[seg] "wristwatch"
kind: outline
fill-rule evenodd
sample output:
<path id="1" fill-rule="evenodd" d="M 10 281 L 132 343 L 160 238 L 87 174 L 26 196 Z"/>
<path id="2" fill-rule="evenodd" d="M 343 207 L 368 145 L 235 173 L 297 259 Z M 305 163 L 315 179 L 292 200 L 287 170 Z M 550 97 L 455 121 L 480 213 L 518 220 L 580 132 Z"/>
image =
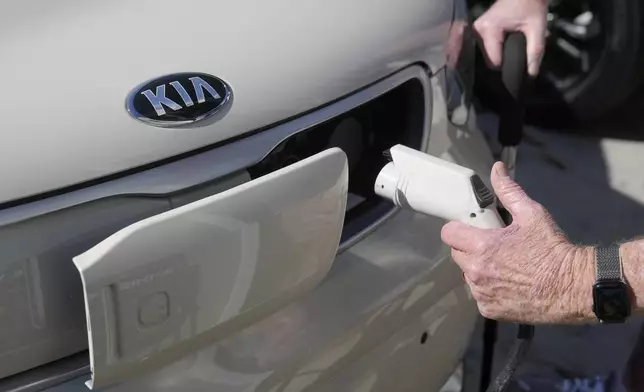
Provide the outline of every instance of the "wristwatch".
<path id="1" fill-rule="evenodd" d="M 613 245 L 606 247 L 597 247 L 595 251 L 596 277 L 596 281 L 593 287 L 593 311 L 600 322 L 605 323 L 624 323 L 631 314 L 631 307 L 627 284 L 624 280 L 619 245 Z"/>

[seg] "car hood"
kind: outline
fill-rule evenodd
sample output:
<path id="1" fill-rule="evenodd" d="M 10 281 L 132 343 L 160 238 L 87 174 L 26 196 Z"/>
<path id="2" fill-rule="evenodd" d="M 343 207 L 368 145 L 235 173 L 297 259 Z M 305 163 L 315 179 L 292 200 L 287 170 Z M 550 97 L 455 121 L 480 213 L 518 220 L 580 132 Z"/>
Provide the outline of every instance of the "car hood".
<path id="1" fill-rule="evenodd" d="M 180 3 L 167 0 L 119 0 L 99 3 L 70 0 L 52 2 L 26 1 L 6 3 L 0 18 L 0 73 L 5 76 L 0 101 L 3 122 L 0 149 L 0 203 L 84 183 L 91 180 L 138 168 L 259 129 L 313 109 L 358 89 L 411 63 L 422 62 L 436 69 L 444 63 L 442 45 L 446 40 L 453 11 L 450 1 L 331 0 L 323 2 L 304 2 L 296 0 L 262 1 L 187 0 Z M 205 125 L 178 129 L 159 127 L 135 120 L 126 109 L 126 98 L 131 91 L 147 80 L 179 72 L 197 72 L 215 76 L 229 85 L 234 97 L 224 117 Z"/>

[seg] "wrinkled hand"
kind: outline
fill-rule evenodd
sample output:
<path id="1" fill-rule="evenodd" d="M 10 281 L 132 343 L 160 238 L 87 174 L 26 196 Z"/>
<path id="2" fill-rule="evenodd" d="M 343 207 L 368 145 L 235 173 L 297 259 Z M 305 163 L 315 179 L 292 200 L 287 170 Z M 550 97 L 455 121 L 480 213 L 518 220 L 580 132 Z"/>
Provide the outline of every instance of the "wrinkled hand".
<path id="1" fill-rule="evenodd" d="M 570 323 L 588 320 L 591 312 L 589 295 L 594 275 L 591 249 L 574 246 L 558 228 L 549 213 L 539 204 L 528 197 L 518 184 L 509 177 L 503 163 L 496 163 L 492 171 L 492 185 L 501 203 L 513 216 L 513 223 L 506 228 L 490 230 L 480 229 L 458 222 L 450 222 L 443 227 L 442 240 L 452 248 L 452 258 L 460 266 L 481 314 L 487 318 L 532 324 L 545 323 Z"/>
<path id="2" fill-rule="evenodd" d="M 474 22 L 473 26 L 475 31 L 482 41 L 484 46 L 484 54 L 489 64 L 494 67 L 500 67 L 502 59 L 502 48 L 505 32 L 523 32 L 526 37 L 528 69 L 530 75 L 537 76 L 545 46 L 546 22 L 548 7 L 547 0 L 497 0 L 489 9 Z"/>

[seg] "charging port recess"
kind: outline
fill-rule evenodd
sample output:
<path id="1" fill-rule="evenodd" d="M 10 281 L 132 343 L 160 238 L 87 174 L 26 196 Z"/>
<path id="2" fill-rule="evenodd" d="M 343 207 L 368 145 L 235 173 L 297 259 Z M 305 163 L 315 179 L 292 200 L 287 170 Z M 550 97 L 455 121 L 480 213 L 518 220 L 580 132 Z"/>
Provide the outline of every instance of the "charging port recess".
<path id="1" fill-rule="evenodd" d="M 376 195 L 373 190 L 373 184 L 380 170 L 387 162 L 382 152 L 394 145 L 400 144 L 413 148 L 420 148 L 423 138 L 426 103 L 422 85 L 419 80 L 413 79 L 368 102 L 337 117 L 302 131 L 285 140 L 274 149 L 259 163 L 248 169 L 252 178 L 256 178 L 277 170 L 332 147 L 339 147 L 347 154 L 349 168 L 349 193 L 342 237 L 343 242 L 371 225 L 394 208 L 392 204 Z"/>

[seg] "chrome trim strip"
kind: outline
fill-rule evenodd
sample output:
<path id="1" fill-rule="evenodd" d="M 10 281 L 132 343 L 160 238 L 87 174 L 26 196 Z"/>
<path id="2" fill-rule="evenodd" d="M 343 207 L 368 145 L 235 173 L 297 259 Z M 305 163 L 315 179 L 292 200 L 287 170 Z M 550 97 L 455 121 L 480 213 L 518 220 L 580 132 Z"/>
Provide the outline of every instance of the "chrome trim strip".
<path id="1" fill-rule="evenodd" d="M 91 374 L 91 370 L 88 362 L 87 351 L 47 364 L 41 366 L 16 375 L 11 376 L 0 380 L 0 391 L 11 392 L 35 392 L 44 390 L 70 381 L 80 377 L 86 376 Z M 82 388 L 86 389 L 84 384 Z"/>
<path id="2" fill-rule="evenodd" d="M 345 98 L 330 104 L 320 109 L 289 121 L 267 130 L 194 156 L 107 182 L 0 211 L 0 226 L 13 223 L 103 198 L 117 196 L 148 195 L 161 196 L 208 182 L 251 166 L 261 160 L 285 139 L 304 130 L 340 115 L 363 104 L 412 79 L 417 79 L 422 83 L 426 98 L 432 96 L 431 88 L 427 71 L 419 65 L 413 65 L 381 81 Z M 428 137 L 427 130 L 429 121 L 425 125 L 424 146 Z"/>
<path id="3" fill-rule="evenodd" d="M 8 392 L 37 392 L 47 388 L 53 387 L 72 380 L 82 376 L 89 375 L 91 374 L 90 366 L 88 364 L 77 369 L 64 373 L 40 380 L 35 381 L 31 384 L 26 384 L 7 391 Z"/>

